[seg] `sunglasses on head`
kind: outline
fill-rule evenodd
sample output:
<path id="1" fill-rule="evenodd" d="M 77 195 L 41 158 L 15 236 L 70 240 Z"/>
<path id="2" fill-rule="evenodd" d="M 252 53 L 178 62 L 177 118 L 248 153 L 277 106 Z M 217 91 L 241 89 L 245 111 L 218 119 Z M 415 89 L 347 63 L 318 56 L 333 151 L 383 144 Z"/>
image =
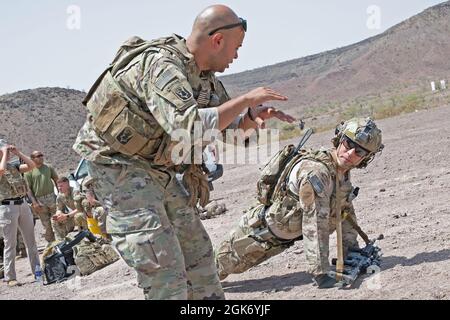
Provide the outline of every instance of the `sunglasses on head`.
<path id="1" fill-rule="evenodd" d="M 362 147 L 346 136 L 345 135 L 342 141 L 342 142 L 344 146 L 347 150 L 351 150 L 354 149 L 356 154 L 360 157 L 365 157 L 369 155 L 370 153 L 371 152 L 367 150 Z"/>
<path id="2" fill-rule="evenodd" d="M 217 32 L 221 30 L 227 29 L 231 29 L 240 26 L 244 29 L 245 32 L 247 32 L 247 22 L 245 19 L 241 18 L 239 18 L 239 23 L 232 24 L 223 26 L 215 29 L 211 31 L 208 35 L 211 36 Z"/>

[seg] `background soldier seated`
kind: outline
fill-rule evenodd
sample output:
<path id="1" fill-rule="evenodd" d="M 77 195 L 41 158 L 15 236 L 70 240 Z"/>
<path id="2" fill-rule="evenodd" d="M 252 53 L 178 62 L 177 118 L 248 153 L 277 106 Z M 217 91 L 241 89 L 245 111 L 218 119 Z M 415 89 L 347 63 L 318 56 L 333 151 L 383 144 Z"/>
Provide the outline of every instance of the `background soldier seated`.
<path id="1" fill-rule="evenodd" d="M 52 218 L 52 224 L 56 240 L 59 241 L 63 240 L 68 233 L 74 231 L 76 225 L 78 230 L 87 229 L 87 222 L 80 206 L 77 206 L 77 202 L 80 196 L 79 191 L 76 191 L 70 186 L 68 178 L 63 177 L 57 180 L 57 185 L 59 192 L 56 201 L 57 210 L 55 215 Z"/>
<path id="2" fill-rule="evenodd" d="M 82 180 L 81 189 L 80 205 L 87 221 L 87 225 L 90 232 L 97 236 L 101 237 L 105 240 L 110 240 L 110 238 L 107 234 L 106 227 L 106 222 L 107 214 L 106 210 L 102 207 L 95 194 L 93 187 L 94 183 L 94 179 L 92 177 L 88 176 Z"/>

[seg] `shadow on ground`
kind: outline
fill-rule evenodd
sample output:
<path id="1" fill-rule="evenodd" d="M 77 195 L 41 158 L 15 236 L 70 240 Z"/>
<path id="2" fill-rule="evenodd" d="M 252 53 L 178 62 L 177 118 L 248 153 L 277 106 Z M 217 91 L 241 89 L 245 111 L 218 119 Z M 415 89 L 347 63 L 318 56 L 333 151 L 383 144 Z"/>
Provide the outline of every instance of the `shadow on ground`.
<path id="1" fill-rule="evenodd" d="M 381 268 L 383 271 L 399 265 L 402 266 L 407 266 L 407 267 L 419 265 L 425 263 L 440 262 L 450 260 L 450 249 L 442 249 L 444 250 L 429 252 L 423 252 L 418 254 L 411 258 L 402 257 L 398 256 L 391 256 L 383 257 L 382 260 Z"/>
<path id="2" fill-rule="evenodd" d="M 282 291 L 286 292 L 292 290 L 294 287 L 308 284 L 312 284 L 312 280 L 310 275 L 304 272 L 297 272 L 286 275 L 274 276 L 264 278 L 247 280 L 232 282 L 221 282 L 225 292 L 231 293 L 254 292 L 258 291 L 263 292 L 277 292 Z"/>

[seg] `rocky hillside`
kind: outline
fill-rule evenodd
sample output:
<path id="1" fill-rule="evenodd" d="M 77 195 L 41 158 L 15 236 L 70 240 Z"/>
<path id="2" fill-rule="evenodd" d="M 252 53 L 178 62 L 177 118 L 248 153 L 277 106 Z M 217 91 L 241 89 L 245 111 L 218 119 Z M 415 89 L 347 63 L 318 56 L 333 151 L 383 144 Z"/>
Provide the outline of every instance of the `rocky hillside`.
<path id="1" fill-rule="evenodd" d="M 241 93 L 258 86 L 268 86 L 276 88 L 290 97 L 290 101 L 286 105 L 287 109 L 297 115 L 304 115 L 307 108 L 319 108 L 319 112 L 312 112 L 316 114 L 326 111 L 341 111 L 353 103 L 369 103 L 375 97 L 401 96 L 413 93 L 418 94 L 431 90 L 430 81 L 450 80 L 450 43 L 449 39 L 450 29 L 450 2 L 448 1 L 428 9 L 393 27 L 379 35 L 349 46 L 241 73 L 223 77 L 223 81 L 233 94 Z"/>
<path id="2" fill-rule="evenodd" d="M 293 114 L 307 120 L 309 126 L 317 128 L 325 128 L 335 124 L 337 119 L 363 115 L 371 115 L 377 118 L 389 117 L 400 113 L 409 112 L 444 104 L 450 102 L 450 90 L 431 93 L 430 81 L 450 80 L 450 40 L 450 1 L 433 7 L 391 28 L 382 34 L 349 46 L 302 58 L 221 78 L 234 96 L 257 86 L 270 86 L 289 96 L 290 100 L 282 107 Z M 46 153 L 50 162 L 63 171 L 75 168 L 79 157 L 70 149 L 85 118 L 85 112 L 81 102 L 85 94 L 79 91 L 59 88 L 41 88 L 0 96 L 0 134 L 22 147 L 28 153 L 34 149 L 40 149 Z M 282 127 L 289 134 L 285 137 L 292 137 L 298 134 L 295 130 L 295 126 Z"/>
<path id="3" fill-rule="evenodd" d="M 79 158 L 71 149 L 78 131 L 84 122 L 86 115 L 81 102 L 86 94 L 80 91 L 58 88 L 39 88 L 41 89 L 26 90 L 0 96 L 0 117 L 1 121 L 0 134 L 11 143 L 15 144 L 27 154 L 35 150 L 40 150 L 44 152 L 47 161 L 55 166 L 61 173 L 65 173 L 71 169 L 75 168 Z"/>

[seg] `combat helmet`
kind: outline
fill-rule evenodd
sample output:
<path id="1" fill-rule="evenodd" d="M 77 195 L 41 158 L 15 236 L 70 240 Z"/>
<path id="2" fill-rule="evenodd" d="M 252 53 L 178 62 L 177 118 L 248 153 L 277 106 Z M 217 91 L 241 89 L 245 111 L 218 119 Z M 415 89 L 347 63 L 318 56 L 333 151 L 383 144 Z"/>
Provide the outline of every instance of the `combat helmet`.
<path id="1" fill-rule="evenodd" d="M 341 122 L 336 128 L 335 132 L 335 136 L 332 140 L 334 146 L 337 148 L 345 136 L 347 137 L 360 146 L 370 152 L 356 168 L 365 168 L 374 158 L 376 154 L 384 149 L 384 145 L 382 143 L 382 132 L 371 118 L 354 118 L 345 122 Z"/>

